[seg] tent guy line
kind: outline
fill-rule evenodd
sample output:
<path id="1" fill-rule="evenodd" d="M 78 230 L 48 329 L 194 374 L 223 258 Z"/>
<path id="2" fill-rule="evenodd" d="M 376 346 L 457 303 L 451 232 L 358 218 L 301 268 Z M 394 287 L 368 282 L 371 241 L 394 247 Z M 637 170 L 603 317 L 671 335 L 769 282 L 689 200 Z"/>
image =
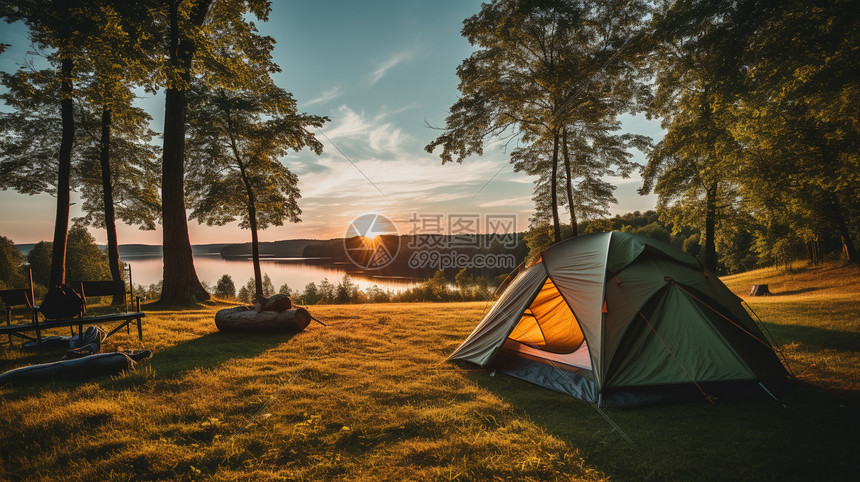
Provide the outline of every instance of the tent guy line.
<path id="1" fill-rule="evenodd" d="M 546 355 L 546 351 L 537 346 L 525 332 L 517 325 L 516 328 L 522 335 L 544 358 L 548 364 L 564 377 L 572 384 L 575 382 L 552 360 Z M 635 449 L 636 446 L 631 437 L 630 438 L 611 417 L 594 402 L 589 400 L 585 400 Z"/>

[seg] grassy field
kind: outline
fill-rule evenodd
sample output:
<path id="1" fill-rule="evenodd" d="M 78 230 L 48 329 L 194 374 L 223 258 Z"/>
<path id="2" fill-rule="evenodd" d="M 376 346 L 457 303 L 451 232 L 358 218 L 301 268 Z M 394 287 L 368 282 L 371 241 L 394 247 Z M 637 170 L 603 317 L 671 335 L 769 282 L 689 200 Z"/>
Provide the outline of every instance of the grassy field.
<path id="1" fill-rule="evenodd" d="M 37 386 L 0 387 L 0 479 L 178 480 L 361 479 L 416 480 L 542 480 L 597 479 L 642 480 L 853 480 L 860 466 L 857 437 L 860 402 L 860 278 L 856 269 L 830 265 L 814 270 L 799 268 L 791 275 L 768 269 L 725 279 L 739 295 L 755 283 L 769 283 L 774 296 L 749 302 L 782 346 L 799 382 L 785 396 L 786 408 L 772 401 L 702 403 L 604 411 L 632 441 L 630 445 L 590 404 L 485 370 L 463 370 L 443 362 L 490 306 L 486 303 L 348 305 L 312 307 L 312 313 L 328 323 L 328 327 L 313 324 L 297 335 L 239 336 L 218 333 L 212 320 L 219 303 L 184 311 L 147 309 L 144 346 L 155 354 L 131 373 L 87 383 L 54 382 Z M 4 347 L 0 349 L 0 370 L 58 358 L 58 353 L 36 355 Z M 142 347 L 136 339 L 122 335 L 107 341 L 105 349 Z"/>

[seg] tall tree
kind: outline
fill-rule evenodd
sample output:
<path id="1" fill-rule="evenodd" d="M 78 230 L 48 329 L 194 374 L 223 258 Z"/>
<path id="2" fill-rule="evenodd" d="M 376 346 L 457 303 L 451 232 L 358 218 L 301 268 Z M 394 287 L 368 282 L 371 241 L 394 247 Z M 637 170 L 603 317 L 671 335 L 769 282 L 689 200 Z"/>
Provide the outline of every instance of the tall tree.
<path id="1" fill-rule="evenodd" d="M 114 281 L 121 280 L 116 223 L 117 218 L 145 229 L 153 229 L 160 210 L 155 165 L 156 152 L 150 142 L 155 133 L 147 127 L 151 117 L 143 110 L 132 105 L 135 98 L 133 90 L 136 85 L 147 86 L 154 63 L 149 55 L 154 47 L 152 36 L 146 32 L 154 26 L 143 3 L 102 1 L 90 4 L 90 18 L 100 26 L 99 33 L 88 42 L 85 55 L 78 69 L 87 73 L 81 76 L 81 160 L 78 171 L 84 200 L 83 210 L 88 214 L 80 221 L 105 228 L 107 236 L 107 250 L 111 275 Z M 117 294 L 113 300 L 120 304 L 123 298 Z"/>
<path id="2" fill-rule="evenodd" d="M 51 258 L 51 254 L 53 250 L 52 243 L 45 241 L 40 241 L 31 249 L 27 255 L 27 262 L 32 272 L 33 280 L 34 284 L 46 287 L 50 280 Z"/>
<path id="3" fill-rule="evenodd" d="M 559 180 L 556 186 L 558 198 L 563 199 L 559 204 L 567 207 L 570 218 L 572 236 L 578 236 L 577 225 L 580 221 L 608 215 L 609 204 L 617 202 L 613 194 L 615 186 L 603 179 L 608 176 L 627 177 L 639 165 L 632 161 L 631 147 L 647 152 L 650 146 L 650 139 L 644 136 L 632 134 L 614 134 L 620 127 L 620 123 L 603 117 L 596 125 L 581 123 L 577 126 L 565 126 L 562 130 L 560 145 L 562 163 Z M 532 225 L 541 224 L 551 220 L 550 171 L 552 147 L 545 139 L 514 150 L 511 156 L 515 171 L 522 171 L 537 177 L 535 181 L 535 214 Z"/>
<path id="4" fill-rule="evenodd" d="M 551 146 L 548 170 L 550 207 L 555 241 L 561 240 L 561 232 L 558 212 L 559 150 L 563 127 L 606 110 L 595 106 L 611 106 L 616 113 L 624 112 L 637 92 L 639 45 L 629 45 L 629 40 L 634 36 L 647 9 L 644 2 L 598 5 L 587 2 L 521 1 L 497 0 L 483 5 L 479 13 L 465 21 L 462 33 L 478 49 L 458 67 L 462 97 L 451 107 L 444 132 L 424 148 L 430 153 L 440 145 L 442 162 L 462 161 L 471 154 L 482 155 L 485 141 L 503 136 L 518 137 L 522 143 L 543 142 Z"/>
<path id="5" fill-rule="evenodd" d="M 60 100 L 59 104 L 61 136 L 57 156 L 56 207 L 51 275 L 49 284 L 53 286 L 64 281 L 65 272 L 66 246 L 70 207 L 70 183 L 73 145 L 75 134 L 75 124 L 73 108 L 75 58 L 79 55 L 81 45 L 91 33 L 92 23 L 88 22 L 83 14 L 80 0 L 40 0 L 18 1 L 5 0 L 0 3 L 0 11 L 7 22 L 23 21 L 30 30 L 30 39 L 37 47 L 56 49 L 56 59 L 59 66 L 59 84 Z"/>
<path id="6" fill-rule="evenodd" d="M 676 230 L 688 223 L 703 223 L 704 240 L 701 258 L 707 269 L 717 269 L 716 232 L 722 213 L 735 198 L 737 168 L 726 162 L 739 147 L 715 111 L 729 93 L 723 80 L 731 71 L 727 54 L 729 45 L 719 31 L 724 28 L 722 15 L 731 15 L 735 12 L 723 11 L 704 2 L 675 2 L 655 11 L 652 21 L 655 41 L 651 61 L 656 87 L 656 94 L 649 110 L 649 116 L 661 118 L 666 134 L 649 156 L 640 193 L 656 192 L 658 196 L 658 211 L 671 218 Z"/>
<path id="7" fill-rule="evenodd" d="M 164 25 L 164 46 L 166 60 L 160 73 L 161 83 L 166 90 L 164 132 L 162 163 L 162 205 L 164 268 L 162 301 L 173 303 L 186 303 L 209 298 L 209 293 L 201 286 L 194 267 L 186 217 L 184 176 L 187 103 L 186 94 L 193 76 L 197 76 L 208 86 L 254 89 L 261 87 L 259 79 L 268 79 L 269 74 L 280 71 L 270 58 L 274 42 L 272 38 L 260 35 L 250 19 L 251 15 L 265 22 L 270 10 L 270 0 L 163 0 L 161 12 Z"/>
<path id="8" fill-rule="evenodd" d="M 739 50 L 741 68 L 736 70 L 738 96 L 723 105 L 732 133 L 745 149 L 744 156 L 738 160 L 744 169 L 743 184 L 745 196 L 761 206 L 766 200 L 762 198 L 778 191 L 783 200 L 778 211 L 794 213 L 786 222 L 794 232 L 808 238 L 835 233 L 848 262 L 859 262 L 855 242 L 860 233 L 860 208 L 856 201 L 860 187 L 860 78 L 856 52 L 860 45 L 856 2 L 833 0 L 813 3 L 796 0 L 750 3 L 750 18 L 755 19 L 754 28 L 729 32 L 733 38 L 742 37 L 744 48 Z M 768 175 L 779 170 L 780 176 Z"/>
<path id="9" fill-rule="evenodd" d="M 321 127 L 328 118 L 300 113 L 290 93 L 274 86 L 261 93 L 250 91 L 232 91 L 196 86 L 189 91 L 189 138 L 187 148 L 188 170 L 188 193 L 192 210 L 190 217 L 211 225 L 222 225 L 240 219 L 240 227 L 251 230 L 255 293 L 258 297 L 264 295 L 260 264 L 258 231 L 272 225 L 281 226 L 284 221 L 299 222 L 300 209 L 297 202 L 299 197 L 298 178 L 278 160 L 290 150 L 298 151 L 306 147 L 321 155 L 323 145 L 305 127 Z"/>
<path id="10" fill-rule="evenodd" d="M 814 240 L 828 227 L 837 234 L 849 262 L 857 259 L 853 238 L 860 233 L 860 211 L 855 200 L 860 181 L 860 134 L 860 109 L 856 54 L 860 33 L 857 28 L 855 2 L 836 0 L 813 3 L 791 0 L 785 2 L 692 0 L 681 2 L 666 2 L 654 15 L 657 45 L 656 59 L 658 90 L 656 106 L 666 121 L 666 109 L 673 110 L 678 127 L 669 129 L 672 136 L 658 151 L 673 157 L 682 151 L 672 149 L 672 144 L 692 154 L 683 162 L 698 162 L 702 192 L 720 194 L 733 210 L 739 192 L 747 209 L 751 209 L 766 233 L 762 239 L 773 246 L 794 235 Z M 721 201 L 705 198 L 702 203 L 720 209 Z M 710 252 L 709 237 L 706 232 L 706 252 Z"/>
<path id="11" fill-rule="evenodd" d="M 115 207 L 122 221 L 152 229 L 159 210 L 155 165 L 155 152 L 149 142 L 154 134 L 147 127 L 149 116 L 140 109 L 131 106 L 133 96 L 127 83 L 117 89 L 117 84 L 103 81 L 94 73 L 93 64 L 112 63 L 101 57 L 120 41 L 111 32 L 111 22 L 102 22 L 104 34 L 92 37 L 77 57 L 77 90 L 73 104 L 77 135 L 72 160 L 71 184 L 79 189 L 83 199 L 84 223 L 108 228 L 108 249 L 113 279 L 120 279 L 116 234 L 113 212 Z M 61 117 L 55 107 L 60 101 L 59 82 L 55 71 L 50 69 L 36 70 L 32 61 L 13 74 L 3 73 L 0 82 L 8 89 L 0 97 L 14 111 L 0 115 L 0 188 L 12 188 L 29 195 L 45 192 L 56 196 L 58 164 L 55 154 L 61 142 Z M 112 123 L 118 126 L 113 136 L 109 136 Z M 55 62 L 55 58 L 49 53 L 44 60 Z M 115 200 L 112 192 L 115 187 L 118 193 Z M 111 145 L 114 149 L 113 156 L 109 155 Z"/>

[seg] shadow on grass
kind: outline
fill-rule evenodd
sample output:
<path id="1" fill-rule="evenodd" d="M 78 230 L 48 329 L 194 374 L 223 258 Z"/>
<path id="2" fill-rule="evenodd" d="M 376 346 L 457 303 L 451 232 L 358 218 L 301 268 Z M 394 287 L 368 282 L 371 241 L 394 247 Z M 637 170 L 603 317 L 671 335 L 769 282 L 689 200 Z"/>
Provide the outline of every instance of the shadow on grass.
<path id="1" fill-rule="evenodd" d="M 178 312 L 198 310 L 208 310 L 219 306 L 228 307 L 239 306 L 239 303 L 224 303 L 211 300 L 203 301 L 191 304 L 173 304 L 161 302 L 160 300 L 144 303 L 141 308 L 143 312 L 151 311 L 154 312 Z"/>
<path id="2" fill-rule="evenodd" d="M 809 288 L 796 289 L 798 290 L 783 291 L 771 293 L 771 296 L 777 296 L 775 297 L 794 295 L 807 293 L 822 290 L 820 289 L 824 289 L 820 287 L 807 287 Z"/>
<path id="3" fill-rule="evenodd" d="M 199 368 L 213 368 L 233 359 L 252 358 L 280 344 L 287 342 L 294 337 L 297 333 L 227 333 L 215 332 L 154 352 L 152 357 L 138 365 L 138 369 L 149 370 L 156 379 L 164 380 L 176 378 L 189 371 Z M 34 352 L 12 360 L 0 360 L 0 371 L 41 363 L 58 362 L 66 350 L 64 349 L 42 353 Z M 81 383 L 76 381 L 52 380 L 43 382 L 22 385 L 13 392 L 12 398 L 28 397 L 45 389 L 72 389 Z M 146 378 L 132 376 L 116 378 L 106 377 L 92 378 L 92 382 L 99 383 L 102 388 L 124 388 L 146 382 Z"/>
<path id="4" fill-rule="evenodd" d="M 252 358 L 272 348 L 288 341 L 294 337 L 297 333 L 229 333 L 215 332 L 160 350 L 154 353 L 148 364 L 155 372 L 159 378 L 169 378 L 197 368 L 212 368 L 232 359 L 241 358 Z"/>
<path id="5" fill-rule="evenodd" d="M 855 435 L 860 428 L 858 394 L 836 394 L 807 384 L 797 384 L 785 397 L 789 408 L 785 408 L 770 399 L 742 402 L 693 403 L 624 409 L 601 409 L 602 414 L 590 404 L 499 373 L 492 377 L 476 373 L 468 376 L 480 385 L 508 402 L 529 419 L 579 451 L 588 465 L 615 479 L 624 480 L 854 480 L 860 463 L 860 450 Z M 633 442 L 631 446 L 606 419 L 612 420 Z"/>
<path id="6" fill-rule="evenodd" d="M 831 349 L 843 351 L 860 351 L 860 332 L 855 332 L 844 330 L 835 330 L 811 326 L 784 324 L 768 324 L 768 329 L 778 343 L 784 345 L 799 341 L 807 347 L 814 350 Z"/>

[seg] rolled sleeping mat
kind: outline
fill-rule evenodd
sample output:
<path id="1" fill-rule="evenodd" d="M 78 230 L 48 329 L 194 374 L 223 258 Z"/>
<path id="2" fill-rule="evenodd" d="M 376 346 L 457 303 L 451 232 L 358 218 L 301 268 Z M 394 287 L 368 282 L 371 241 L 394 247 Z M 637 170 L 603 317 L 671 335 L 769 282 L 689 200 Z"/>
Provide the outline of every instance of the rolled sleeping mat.
<path id="1" fill-rule="evenodd" d="M 8 371 L 0 375 L 0 385 L 11 384 L 17 385 L 50 380 L 86 380 L 94 377 L 118 374 L 126 370 L 133 369 L 136 361 L 147 357 L 152 354 L 147 350 L 132 352 L 118 352 L 97 354 L 74 359 L 28 366 Z"/>

